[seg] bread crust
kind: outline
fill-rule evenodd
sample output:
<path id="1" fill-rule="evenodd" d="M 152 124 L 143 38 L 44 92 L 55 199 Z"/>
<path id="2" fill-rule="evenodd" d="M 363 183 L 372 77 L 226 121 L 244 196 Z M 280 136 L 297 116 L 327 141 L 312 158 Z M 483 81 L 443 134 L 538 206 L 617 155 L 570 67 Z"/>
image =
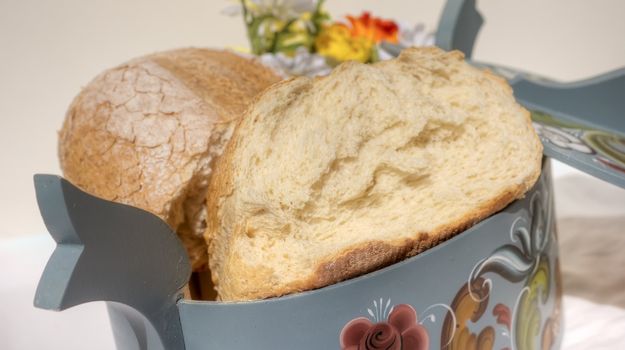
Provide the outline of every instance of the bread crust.
<path id="1" fill-rule="evenodd" d="M 276 297 L 292 293 L 320 288 L 379 269 L 420 253 L 450 238 L 499 211 L 515 200 L 521 198 L 536 182 L 541 172 L 542 152 L 542 145 L 533 130 L 529 112 L 523 109 L 527 127 L 533 137 L 532 142 L 535 157 L 528 166 L 534 171 L 521 182 L 502 190 L 500 194 L 455 221 L 439 227 L 430 232 L 413 232 L 412 238 L 382 241 L 376 240 L 357 244 L 315 262 L 313 273 L 285 285 L 271 285 L 273 270 L 263 266 L 258 267 L 247 265 L 238 256 L 230 257 L 228 264 L 234 265 L 238 273 L 245 271 L 244 278 L 239 275 L 235 279 L 228 275 L 220 276 L 213 272 L 214 280 L 222 300 L 249 300 Z M 209 187 L 208 214 L 209 227 L 205 236 L 209 242 L 209 255 L 216 256 L 214 241 L 220 238 L 220 244 L 224 244 L 225 237 L 214 237 L 215 233 L 219 230 L 220 221 L 221 199 L 233 193 L 234 159 L 241 135 L 241 130 L 249 126 L 251 116 L 246 112 L 246 117 L 239 122 L 231 141 L 217 166 L 217 174 L 213 178 Z M 513 91 L 504 79 L 488 71 L 485 76 L 511 95 Z M 211 258 L 211 270 L 219 271 L 223 262 Z M 462 58 L 461 52 L 454 52 L 450 54 Z M 443 51 L 436 49 L 429 49 L 438 54 Z M 255 100 L 263 99 L 263 95 L 258 95 Z M 236 236 L 236 228 L 230 233 Z M 286 81 L 281 84 L 290 83 Z"/>
<path id="2" fill-rule="evenodd" d="M 157 53 L 135 59 L 100 74 L 83 89 L 70 105 L 62 128 L 59 133 L 58 153 L 62 170 L 66 178 L 88 192 L 103 198 L 139 207 L 159 216 L 178 232 L 190 256 L 194 270 L 203 270 L 207 264 L 205 242 L 192 221 L 203 220 L 203 210 L 195 209 L 200 216 L 187 212 L 188 208 L 201 206 L 205 196 L 201 189 L 210 174 L 212 165 L 227 140 L 232 121 L 239 119 L 247 105 L 254 96 L 279 78 L 270 70 L 255 62 L 228 51 L 193 48 L 185 48 Z M 188 203 L 193 195 L 196 203 Z"/>

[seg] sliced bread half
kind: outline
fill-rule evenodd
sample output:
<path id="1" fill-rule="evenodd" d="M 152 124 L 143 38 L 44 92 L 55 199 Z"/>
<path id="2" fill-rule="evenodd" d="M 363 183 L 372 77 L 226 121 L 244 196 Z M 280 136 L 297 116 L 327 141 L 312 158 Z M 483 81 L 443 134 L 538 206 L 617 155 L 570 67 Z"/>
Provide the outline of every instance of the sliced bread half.
<path id="1" fill-rule="evenodd" d="M 542 146 L 532 127 L 528 112 L 516 102 L 507 81 L 491 73 L 468 65 L 460 52 L 445 52 L 436 48 L 413 48 L 403 52 L 399 58 L 371 65 L 350 62 L 341 65 L 325 78 L 298 78 L 276 84 L 263 93 L 248 109 L 218 165 L 209 187 L 207 240 L 209 244 L 209 264 L 221 300 L 246 300 L 270 297 L 321 287 L 374 270 L 426 250 L 503 208 L 512 201 L 521 197 L 535 182 L 541 170 Z"/>

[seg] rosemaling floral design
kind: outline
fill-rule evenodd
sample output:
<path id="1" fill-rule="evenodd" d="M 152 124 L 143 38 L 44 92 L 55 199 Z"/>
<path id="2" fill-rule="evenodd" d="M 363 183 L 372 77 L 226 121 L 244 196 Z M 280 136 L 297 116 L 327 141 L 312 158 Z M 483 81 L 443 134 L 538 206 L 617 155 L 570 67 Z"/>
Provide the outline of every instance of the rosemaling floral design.
<path id="1" fill-rule="evenodd" d="M 426 330 L 418 321 L 417 314 L 413 307 L 407 304 L 401 304 L 393 307 L 388 316 L 387 320 L 374 323 L 369 319 L 364 317 L 355 318 L 346 324 L 340 334 L 340 346 L 342 350 L 427 350 L 429 347 L 429 337 Z"/>
<path id="2" fill-rule="evenodd" d="M 563 121 L 543 112 L 537 111 L 532 111 L 532 118 L 534 127 L 542 141 L 551 144 L 564 151 L 570 151 L 570 156 L 591 157 L 594 162 L 601 165 L 606 168 L 616 172 L 625 173 L 625 137 L 617 134 L 608 132 L 577 123 Z"/>
<path id="3" fill-rule="evenodd" d="M 503 325 L 510 332 L 511 348 L 520 350 L 551 349 L 557 338 L 560 326 L 560 306 L 559 297 L 561 293 L 559 276 L 552 277 L 554 268 L 550 262 L 548 254 L 555 239 L 555 227 L 552 219 L 553 213 L 549 204 L 550 199 L 547 192 L 536 192 L 531 197 L 528 215 L 519 216 L 513 223 L 510 233 L 511 243 L 498 248 L 492 254 L 475 265 L 469 277 L 469 281 L 461 287 L 451 305 L 454 312 L 448 314 L 443 324 L 442 339 L 446 339 L 451 331 L 457 332 L 449 346 L 441 348 L 448 350 L 481 349 L 493 349 L 495 333 L 492 326 L 487 326 L 476 332 L 471 331 L 471 324 L 477 323 L 488 310 L 490 293 L 493 289 L 492 280 L 488 278 L 489 274 L 496 274 L 511 283 L 520 283 L 524 285 L 510 314 L 510 307 L 499 303 L 491 310 L 498 324 Z M 545 310 L 549 298 L 556 298 L 552 311 Z M 552 289 L 552 279 L 556 284 L 555 293 Z"/>

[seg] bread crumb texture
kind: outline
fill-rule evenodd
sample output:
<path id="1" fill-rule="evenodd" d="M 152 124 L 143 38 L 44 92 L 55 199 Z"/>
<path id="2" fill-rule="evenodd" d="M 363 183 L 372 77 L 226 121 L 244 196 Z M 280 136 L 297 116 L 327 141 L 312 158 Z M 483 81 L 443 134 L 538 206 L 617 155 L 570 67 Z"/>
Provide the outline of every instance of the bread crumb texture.
<path id="1" fill-rule="evenodd" d="M 279 79 L 272 72 L 257 63 L 225 51 L 189 48 L 159 53 L 136 59 L 104 72 L 88 84 L 75 99 L 68 110 L 59 138 L 59 154 L 61 166 L 65 177 L 88 192 L 106 199 L 132 205 L 152 212 L 166 221 L 173 229 L 177 230 L 186 246 L 195 269 L 201 269 L 207 266 L 206 249 L 202 237 L 205 227 L 205 199 L 212 163 L 222 152 L 231 134 L 232 122 L 240 118 L 251 99 L 263 89 Z"/>
<path id="2" fill-rule="evenodd" d="M 239 300 L 265 298 L 324 286 L 374 270 L 425 250 L 497 211 L 525 193 L 535 182 L 540 172 L 542 147 L 531 125 L 528 112 L 515 102 L 511 89 L 502 78 L 468 65 L 460 52 L 445 52 L 436 48 L 413 48 L 404 51 L 399 58 L 374 64 L 344 63 L 325 78 L 298 78 L 274 85 L 253 104 L 238 127 L 211 183 L 207 234 L 211 269 L 221 300 Z"/>

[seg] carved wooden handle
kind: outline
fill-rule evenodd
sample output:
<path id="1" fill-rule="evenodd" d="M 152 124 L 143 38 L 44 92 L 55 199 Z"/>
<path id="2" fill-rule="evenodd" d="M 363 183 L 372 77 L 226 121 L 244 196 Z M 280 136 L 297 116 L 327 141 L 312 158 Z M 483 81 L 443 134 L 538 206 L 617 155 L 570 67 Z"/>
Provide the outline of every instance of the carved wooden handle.
<path id="1" fill-rule="evenodd" d="M 35 175 L 34 180 L 39 208 L 49 233 L 58 244 L 45 269 L 37 289 L 34 302 L 36 307 L 60 311 L 70 307 L 92 301 L 105 301 L 110 303 L 109 310 L 115 310 L 115 317 L 124 317 L 132 327 L 125 332 L 136 337 L 133 342 L 140 349 L 185 349 L 176 301 L 180 298 L 180 291 L 189 279 L 191 271 L 187 255 L 178 238 L 167 224 L 154 215 L 137 208 L 100 199 L 82 191 L 61 177 L 52 175 Z"/>

